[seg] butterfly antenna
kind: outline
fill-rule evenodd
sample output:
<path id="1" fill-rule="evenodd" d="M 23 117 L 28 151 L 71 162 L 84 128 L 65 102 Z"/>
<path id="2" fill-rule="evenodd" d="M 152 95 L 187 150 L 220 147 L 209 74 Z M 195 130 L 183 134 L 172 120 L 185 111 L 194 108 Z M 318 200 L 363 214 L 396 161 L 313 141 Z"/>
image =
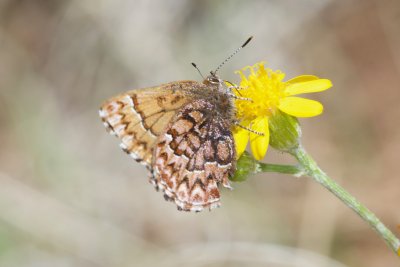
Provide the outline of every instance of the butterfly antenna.
<path id="1" fill-rule="evenodd" d="M 213 73 L 216 74 L 219 69 L 228 61 L 235 55 L 243 48 L 252 40 L 253 36 L 250 36 L 247 40 L 228 57 L 219 65 Z"/>
<path id="2" fill-rule="evenodd" d="M 196 67 L 196 69 L 203 79 L 205 79 L 199 68 L 198 68 L 196 64 L 192 62 L 191 64 L 195 69 Z"/>

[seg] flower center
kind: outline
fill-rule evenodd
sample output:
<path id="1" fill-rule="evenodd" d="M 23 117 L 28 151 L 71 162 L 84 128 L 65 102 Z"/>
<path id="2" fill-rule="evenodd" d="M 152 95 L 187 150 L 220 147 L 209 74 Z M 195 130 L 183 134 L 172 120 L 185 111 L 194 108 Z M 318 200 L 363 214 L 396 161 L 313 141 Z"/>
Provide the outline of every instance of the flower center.
<path id="1" fill-rule="evenodd" d="M 264 67 L 264 63 L 259 63 L 253 66 L 249 66 L 237 72 L 242 78 L 240 85 L 243 89 L 236 93 L 236 95 L 252 99 L 252 101 L 236 100 L 237 116 L 239 120 L 252 120 L 258 117 L 265 116 L 269 117 L 277 110 L 280 99 L 285 97 L 284 92 L 286 84 L 282 81 L 285 75 L 281 72 L 272 70 Z M 251 71 L 247 79 L 244 73 L 247 69 Z"/>

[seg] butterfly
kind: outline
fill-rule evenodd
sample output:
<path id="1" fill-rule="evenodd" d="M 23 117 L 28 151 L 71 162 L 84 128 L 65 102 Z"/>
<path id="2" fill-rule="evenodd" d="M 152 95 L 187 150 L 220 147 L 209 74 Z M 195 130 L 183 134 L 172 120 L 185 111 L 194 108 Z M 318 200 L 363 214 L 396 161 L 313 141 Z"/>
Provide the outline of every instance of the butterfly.
<path id="1" fill-rule="evenodd" d="M 120 147 L 135 160 L 146 166 L 150 174 L 150 181 L 157 190 L 161 190 L 164 194 L 165 199 L 176 203 L 178 210 L 198 212 L 206 208 L 211 209 L 220 206 L 220 198 L 219 185 L 230 188 L 229 177 L 234 174 L 236 167 L 236 155 L 234 139 L 231 129 L 236 122 L 235 117 L 234 100 L 240 98 L 231 92 L 235 85 L 228 86 L 226 82 L 218 77 L 216 73 L 222 65 L 248 43 L 253 38 L 251 37 L 206 78 L 203 82 L 191 81 L 177 81 L 142 89 L 132 90 L 113 97 L 105 102 L 99 110 L 99 114 L 108 132 L 120 139 Z M 192 63 L 195 68 L 200 72 L 196 65 Z"/>

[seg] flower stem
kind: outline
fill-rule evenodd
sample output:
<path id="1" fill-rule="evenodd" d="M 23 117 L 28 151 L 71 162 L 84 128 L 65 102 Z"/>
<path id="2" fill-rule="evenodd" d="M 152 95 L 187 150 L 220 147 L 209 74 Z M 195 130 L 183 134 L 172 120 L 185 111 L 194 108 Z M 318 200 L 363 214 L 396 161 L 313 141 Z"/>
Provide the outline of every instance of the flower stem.
<path id="1" fill-rule="evenodd" d="M 373 213 L 363 205 L 354 197 L 345 190 L 339 185 L 320 169 L 316 163 L 306 152 L 303 147 L 299 146 L 290 152 L 299 162 L 304 169 L 305 173 L 311 177 L 317 182 L 334 194 L 337 197 L 355 212 L 375 230 L 385 241 L 390 248 L 400 257 L 400 240 L 378 219 L 374 213 Z"/>
<path id="2" fill-rule="evenodd" d="M 233 181 L 238 182 L 247 180 L 248 176 L 254 174 L 264 172 L 275 172 L 279 173 L 290 174 L 299 177 L 305 174 L 302 166 L 298 165 L 297 166 L 291 165 L 272 164 L 264 163 L 258 161 L 253 158 L 249 153 L 245 151 L 237 161 L 237 168 L 234 176 L 228 178 Z"/>
<path id="3" fill-rule="evenodd" d="M 286 174 L 291 174 L 296 176 L 300 176 L 304 174 L 305 173 L 302 167 L 293 165 L 270 164 L 267 163 L 257 162 L 256 170 L 257 174 L 259 172 L 274 172 Z"/>

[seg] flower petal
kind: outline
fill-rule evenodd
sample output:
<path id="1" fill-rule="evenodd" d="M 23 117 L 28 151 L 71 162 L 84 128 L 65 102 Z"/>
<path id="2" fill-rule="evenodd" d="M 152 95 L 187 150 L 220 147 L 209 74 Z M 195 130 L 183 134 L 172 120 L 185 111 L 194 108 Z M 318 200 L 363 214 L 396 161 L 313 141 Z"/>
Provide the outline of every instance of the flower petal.
<path id="1" fill-rule="evenodd" d="M 296 83 L 310 81 L 320 79 L 316 76 L 312 75 L 300 75 L 302 76 L 298 76 L 291 79 L 286 82 L 288 83 Z"/>
<path id="2" fill-rule="evenodd" d="M 269 134 L 268 117 L 259 117 L 253 121 L 254 123 L 251 128 L 255 131 L 265 134 L 262 136 L 254 133 L 250 133 L 250 141 L 251 149 L 255 159 L 259 160 L 263 159 L 267 151 L 269 143 Z"/>
<path id="3" fill-rule="evenodd" d="M 328 89 L 333 86 L 332 85 L 331 81 L 327 79 L 316 79 L 302 82 L 292 83 L 288 84 L 286 88 L 285 89 L 285 93 L 288 97 L 289 96 L 306 93 L 310 93 L 323 91 Z"/>
<path id="4" fill-rule="evenodd" d="M 246 148 L 249 138 L 249 132 L 246 130 L 242 128 L 236 127 L 238 128 L 234 131 L 233 136 L 235 141 L 235 145 L 236 149 L 237 159 L 242 155 Z"/>
<path id="5" fill-rule="evenodd" d="M 299 97 L 286 97 L 282 99 L 281 98 L 278 108 L 282 111 L 290 115 L 297 117 L 311 117 L 316 116 L 322 113 L 323 109 L 323 108 L 322 104 L 317 101 L 312 100 Z"/>

